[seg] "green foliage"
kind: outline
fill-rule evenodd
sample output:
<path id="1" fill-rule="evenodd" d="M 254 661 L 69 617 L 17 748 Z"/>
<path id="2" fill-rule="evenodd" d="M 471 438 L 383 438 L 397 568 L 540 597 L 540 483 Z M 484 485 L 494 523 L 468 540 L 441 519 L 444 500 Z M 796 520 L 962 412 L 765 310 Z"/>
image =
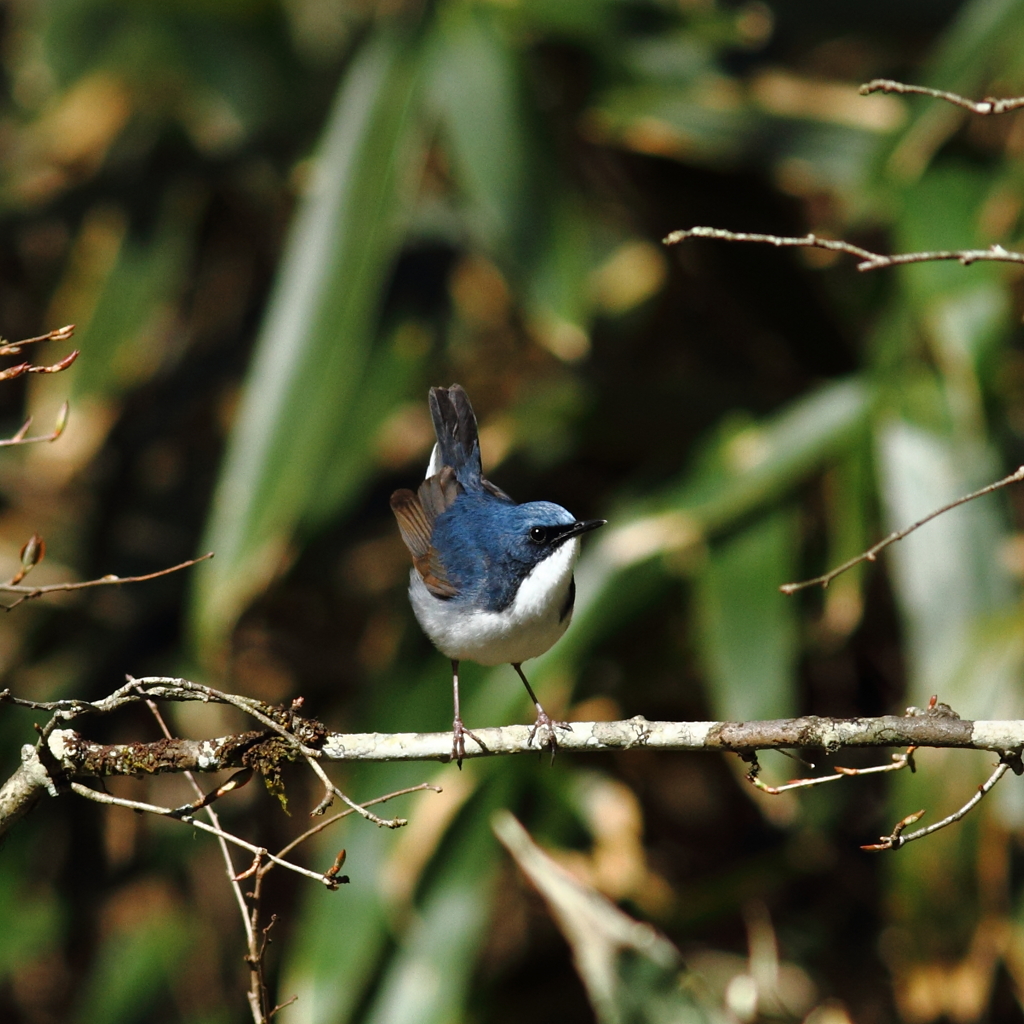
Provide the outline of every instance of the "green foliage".
<path id="1" fill-rule="evenodd" d="M 975 95 L 1024 92 L 1024 2 L 971 0 L 936 35 L 922 71 L 918 36 L 892 58 L 862 10 L 842 32 L 801 5 L 445 1 L 427 6 L 62 0 L 24 16 L 25 49 L 12 57 L 10 133 L 1 201 L 19 252 L 66 232 L 64 261 L 41 272 L 35 304 L 82 324 L 70 433 L 81 409 L 86 453 L 54 479 L 81 479 L 104 444 L 96 475 L 126 504 L 133 479 L 173 478 L 164 433 L 145 434 L 137 466 L 117 477 L 117 415 L 152 402 L 163 424 L 202 404 L 189 453 L 224 453 L 180 474 L 212 480 L 174 535 L 217 555 L 197 572 L 189 599 L 142 623 L 120 604 L 97 605 L 96 621 L 126 621 L 133 640 L 96 654 L 77 628 L 59 629 L 60 655 L 14 666 L 38 696 L 139 668 L 128 657 L 174 672 L 185 664 L 276 701 L 306 695 L 324 720 L 378 732 L 449 728 L 447 664 L 415 634 L 404 595 L 407 564 L 386 509 L 388 490 L 417 480 L 429 450 L 426 385 L 461 381 L 481 412 L 487 473 L 521 497 L 551 497 L 610 522 L 584 545 L 573 628 L 528 671 L 544 702 L 562 713 L 739 718 L 895 712 L 937 694 L 966 717 L 1021 716 L 1021 558 L 1000 496 L 958 510 L 820 592 L 784 599 L 777 585 L 852 558 L 875 538 L 992 479 L 1021 458 L 1020 282 L 995 264 L 933 263 L 859 277 L 851 264 L 695 241 L 663 252 L 657 238 L 706 216 L 731 229 L 826 232 L 903 250 L 1013 243 L 1024 193 L 1019 126 L 1006 120 L 976 124 L 933 100 L 856 96 L 859 72 L 908 63 L 908 77 Z M 450 766 L 358 766 L 338 782 L 362 800 L 429 778 L 446 791 L 416 796 L 404 836 L 350 818 L 308 855 L 327 864 L 344 844 L 352 883 L 333 895 L 309 889 L 291 897 L 272 968 L 288 1022 L 504 1022 L 540 958 L 569 962 L 543 935 L 490 826 L 507 809 L 592 883 L 572 891 L 593 910 L 599 888 L 631 912 L 601 901 L 590 938 L 630 933 L 637 917 L 653 917 L 677 944 L 736 958 L 742 912 L 751 938 L 744 978 L 756 974 L 754 905 L 770 904 L 789 966 L 819 992 L 792 1019 L 837 994 L 866 1019 L 936 1019 L 908 1003 L 920 971 L 964 958 L 984 919 L 1020 932 L 1008 836 L 1024 819 L 1011 779 L 968 825 L 907 849 L 885 867 L 864 867 L 853 847 L 922 805 L 934 820 L 963 801 L 988 764 L 950 752 L 874 791 L 840 782 L 859 816 L 750 802 L 724 770 L 638 756 L 614 762 L 469 762 L 460 775 Z M 74 1018 L 83 1022 L 186 1019 L 165 997 L 195 947 L 236 977 L 234 923 L 182 869 L 181 900 L 156 901 L 145 920 L 109 924 L 75 968 Z M 671 943 L 658 937 L 647 949 L 621 942 L 583 982 L 602 1024 L 713 1020 L 711 982 L 683 972 Z M 0 862 L 0 968 L 8 978 L 83 934 L 19 855 Z M 465 666 L 463 710 L 468 726 L 523 720 L 530 710 L 511 670 Z M 103 826 L 108 859 L 93 874 L 114 894 L 138 866 L 191 853 Z M 276 841 L 280 812 L 270 802 L 245 806 L 242 825 Z M 544 893 L 580 965 L 587 935 Z M 128 512 L 93 532 L 138 540 L 146 532 Z M 609 783 L 598 812 L 579 796 L 583 770 Z M 85 512 L 53 530 L 69 550 L 92 527 Z M 190 623 L 181 647 L 143 644 L 181 617 Z M 786 893 L 814 883 L 828 893 L 810 912 Z M 219 923 L 206 934 L 182 908 L 186 899 Z M 295 823 L 308 793 L 287 776 Z M 195 1010 L 213 1021 L 238 993 Z M 805 35 L 784 28 L 797 10 L 810 21 Z M 896 995 L 866 998 L 889 976 Z M 29 511 L 69 497 L 51 489 Z"/>

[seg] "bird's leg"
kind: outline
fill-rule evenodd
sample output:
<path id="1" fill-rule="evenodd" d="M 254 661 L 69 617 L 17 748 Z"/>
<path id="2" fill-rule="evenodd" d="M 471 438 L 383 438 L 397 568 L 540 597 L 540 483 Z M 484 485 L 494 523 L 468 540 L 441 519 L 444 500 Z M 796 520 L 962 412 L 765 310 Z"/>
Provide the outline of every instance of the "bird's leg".
<path id="1" fill-rule="evenodd" d="M 462 761 L 465 756 L 465 736 L 470 735 L 482 749 L 486 750 L 485 746 L 475 734 L 464 726 L 460 713 L 459 680 L 459 661 L 452 658 L 454 709 L 453 734 L 453 745 L 451 759 L 455 761 L 461 770 Z"/>
<path id="2" fill-rule="evenodd" d="M 550 749 L 553 760 L 558 744 L 556 730 L 562 730 L 571 731 L 571 724 L 564 722 L 552 720 L 542 707 L 524 673 L 519 663 L 511 663 L 513 667 L 524 684 L 537 712 L 537 716 L 529 737 L 530 744 L 532 744 L 536 736 L 541 732 L 542 738 L 541 747 Z"/>

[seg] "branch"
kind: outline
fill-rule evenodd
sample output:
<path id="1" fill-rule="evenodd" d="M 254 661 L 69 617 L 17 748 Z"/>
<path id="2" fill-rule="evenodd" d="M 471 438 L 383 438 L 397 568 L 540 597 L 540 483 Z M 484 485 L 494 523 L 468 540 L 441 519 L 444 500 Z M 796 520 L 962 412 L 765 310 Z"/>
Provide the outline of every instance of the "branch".
<path id="1" fill-rule="evenodd" d="M 49 341 L 67 341 L 73 336 L 76 325 L 72 324 L 51 331 L 39 336 L 14 342 L 7 342 L 0 338 L 0 357 L 4 356 L 20 354 L 24 346 Z"/>
<path id="2" fill-rule="evenodd" d="M 885 79 L 875 79 L 859 87 L 860 94 L 865 95 L 880 92 L 904 95 L 922 95 L 942 100 L 980 115 L 996 115 L 1014 111 L 1024 106 L 1024 97 L 998 99 L 990 97 L 980 101 L 974 101 L 951 92 Z"/>
<path id="3" fill-rule="evenodd" d="M 783 584 L 779 588 L 782 593 L 789 595 L 819 584 L 825 589 L 833 579 L 856 565 L 866 561 L 874 562 L 881 551 L 890 545 L 904 538 L 933 519 L 959 506 L 1012 484 L 1024 480 L 1024 464 L 1013 473 L 995 482 L 957 499 L 931 512 L 910 526 L 892 533 L 866 551 L 824 574 L 815 578 L 799 582 Z"/>
<path id="4" fill-rule="evenodd" d="M 78 782 L 70 782 L 70 789 L 77 794 L 94 802 L 174 818 L 201 830 L 219 837 L 227 842 L 247 850 L 259 858 L 265 857 L 282 867 L 322 883 L 329 889 L 336 889 L 339 881 L 322 873 L 309 870 L 270 853 L 265 848 L 259 847 L 221 829 L 200 820 L 189 814 L 182 814 L 174 809 L 116 797 L 110 794 L 94 790 Z"/>
<path id="5" fill-rule="evenodd" d="M 0 439 L 0 447 L 10 447 L 43 442 L 51 442 L 57 440 L 63 433 L 67 425 L 69 414 L 69 404 L 65 401 L 59 409 L 54 428 L 49 434 L 27 437 L 27 432 L 33 421 L 31 416 L 26 419 L 15 435 L 8 439 Z"/>
<path id="6" fill-rule="evenodd" d="M 879 852 L 898 849 L 907 843 L 920 839 L 963 819 L 992 789 L 1013 765 L 1001 761 L 987 781 L 980 785 L 976 793 L 959 809 L 939 822 L 906 835 L 902 834 L 905 829 L 922 818 L 926 814 L 923 810 L 907 816 L 898 823 L 890 835 L 881 837 L 878 844 L 863 845 L 861 849 L 871 852 Z"/>
<path id="7" fill-rule="evenodd" d="M 274 728 L 200 740 L 174 738 L 148 742 L 104 744 L 91 741 L 74 730 L 54 727 L 47 737 L 47 748 L 66 774 L 80 777 L 191 771 L 208 772 L 249 767 L 260 757 L 284 763 L 303 759 L 309 752 L 326 761 L 449 761 L 451 750 L 450 732 L 418 733 L 333 733 L 320 722 L 299 716 L 294 708 L 276 708 L 253 700 L 224 694 L 188 680 L 156 677 L 134 680 L 101 701 L 29 702 L 12 697 L 8 691 L 0 691 L 0 701 L 40 710 L 51 710 L 63 722 L 91 713 L 107 712 L 137 700 L 213 701 L 239 704 Z M 728 751 L 819 748 L 832 752 L 844 747 L 920 746 L 983 749 L 1003 753 L 1024 748 L 1024 721 L 966 721 L 943 705 L 927 709 L 909 709 L 905 716 L 841 719 L 814 716 L 755 722 L 649 722 L 641 716 L 618 722 L 573 722 L 559 743 L 559 750 L 588 752 L 633 749 Z M 465 758 L 533 753 L 541 749 L 529 740 L 531 729 L 526 724 L 477 729 L 484 749 L 472 744 Z M 278 742 L 279 730 L 305 737 L 308 745 Z"/>
<path id="8" fill-rule="evenodd" d="M 778 247 L 812 247 L 852 255 L 861 260 L 856 269 L 862 272 L 901 265 L 940 261 L 957 261 L 966 266 L 976 262 L 997 262 L 1024 263 L 1024 253 L 1007 250 L 999 244 L 993 244 L 988 249 L 942 250 L 887 255 L 873 252 L 845 241 L 823 238 L 811 233 L 800 237 L 744 232 L 735 232 L 715 227 L 697 226 L 692 228 L 673 231 L 662 240 L 664 245 L 673 245 L 690 238 L 706 238 L 727 241 L 769 244 Z"/>
<path id="9" fill-rule="evenodd" d="M 450 761 L 451 733 L 348 734 L 330 732 L 321 722 L 298 715 L 301 699 L 284 709 L 182 679 L 154 677 L 131 680 L 101 701 L 22 701 L 0 690 L 0 702 L 53 713 L 36 744 L 22 747 L 22 765 L 0 789 L 0 835 L 31 809 L 45 791 L 54 797 L 68 789 L 94 800 L 178 818 L 219 836 L 219 828 L 195 820 L 194 814 L 220 796 L 235 790 L 255 771 L 274 779 L 286 763 L 304 761 L 322 770 L 320 761 Z M 756 781 L 755 751 L 817 749 L 832 753 L 847 747 L 931 747 L 993 750 L 1016 774 L 1024 774 L 1024 721 L 966 721 L 934 698 L 926 709 L 909 708 L 904 716 L 839 719 L 812 716 L 759 722 L 650 722 L 639 716 L 621 722 L 571 722 L 558 744 L 563 753 L 637 749 L 737 752 L 753 763 L 752 781 L 769 792 L 819 785 L 834 778 L 914 767 L 910 749 L 889 764 L 863 769 L 836 768 L 838 773 L 772 788 Z M 210 701 L 239 706 L 266 728 L 203 740 L 165 737 L 156 741 L 109 744 L 98 743 L 63 725 L 79 717 L 108 712 L 130 703 L 155 700 Z M 97 777 L 219 771 L 245 769 L 213 793 L 177 809 L 119 800 L 83 786 L 80 780 Z M 481 743 L 469 746 L 465 758 L 540 752 L 529 725 L 475 729 Z M 258 847 L 237 842 L 256 856 L 251 872 L 269 863 L 281 863 L 291 844 L 276 859 Z M 341 794 L 350 808 L 378 824 L 394 828 L 404 824 L 404 819 L 381 819 Z M 299 843 L 343 814 L 308 830 Z M 312 875 L 328 885 L 334 874 Z M 961 817 L 974 806 L 975 800 L 959 813 Z M 341 793 L 327 778 L 332 793 Z"/>
<path id="10" fill-rule="evenodd" d="M 97 587 L 142 582 L 164 576 L 192 566 L 213 557 L 213 552 L 188 560 L 174 566 L 144 575 L 125 577 L 109 574 L 100 578 L 86 581 L 61 583 L 35 587 L 17 583 L 13 580 L 24 578 L 20 574 L 7 583 L 0 583 L 0 593 L 18 594 L 18 598 L 11 604 L 0 603 L 0 608 L 9 611 L 26 601 L 48 594 L 75 591 Z"/>

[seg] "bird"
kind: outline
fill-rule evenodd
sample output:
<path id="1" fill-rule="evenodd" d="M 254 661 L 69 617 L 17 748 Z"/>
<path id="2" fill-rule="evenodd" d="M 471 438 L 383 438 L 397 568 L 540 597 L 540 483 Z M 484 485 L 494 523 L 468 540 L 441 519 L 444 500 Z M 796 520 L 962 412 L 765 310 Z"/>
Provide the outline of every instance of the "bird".
<path id="1" fill-rule="evenodd" d="M 408 595 L 417 621 L 434 646 L 452 662 L 454 708 L 452 758 L 461 769 L 468 735 L 484 750 L 482 741 L 462 723 L 459 699 L 459 665 L 466 659 L 488 666 L 509 663 L 520 677 L 537 712 L 529 743 L 541 733 L 541 747 L 556 751 L 556 730 L 570 728 L 566 723 L 554 722 L 541 706 L 521 664 L 546 652 L 560 639 L 570 624 L 575 601 L 574 571 L 582 536 L 606 524 L 604 519 L 578 520 L 559 504 L 541 500 L 519 504 L 483 476 L 477 420 L 466 391 L 459 384 L 429 390 L 429 406 L 436 439 L 424 479 L 417 490 L 398 489 L 389 501 L 413 564 Z"/>

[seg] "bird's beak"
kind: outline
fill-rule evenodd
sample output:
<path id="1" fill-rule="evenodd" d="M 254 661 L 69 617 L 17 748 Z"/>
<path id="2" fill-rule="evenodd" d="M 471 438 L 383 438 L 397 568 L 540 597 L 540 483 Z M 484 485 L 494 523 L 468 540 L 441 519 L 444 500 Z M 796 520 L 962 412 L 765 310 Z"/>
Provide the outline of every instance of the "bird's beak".
<path id="1" fill-rule="evenodd" d="M 578 521 L 571 525 L 562 536 L 558 540 L 563 540 L 578 536 L 596 529 L 606 524 L 607 520 L 597 519 L 596 520 Z"/>

